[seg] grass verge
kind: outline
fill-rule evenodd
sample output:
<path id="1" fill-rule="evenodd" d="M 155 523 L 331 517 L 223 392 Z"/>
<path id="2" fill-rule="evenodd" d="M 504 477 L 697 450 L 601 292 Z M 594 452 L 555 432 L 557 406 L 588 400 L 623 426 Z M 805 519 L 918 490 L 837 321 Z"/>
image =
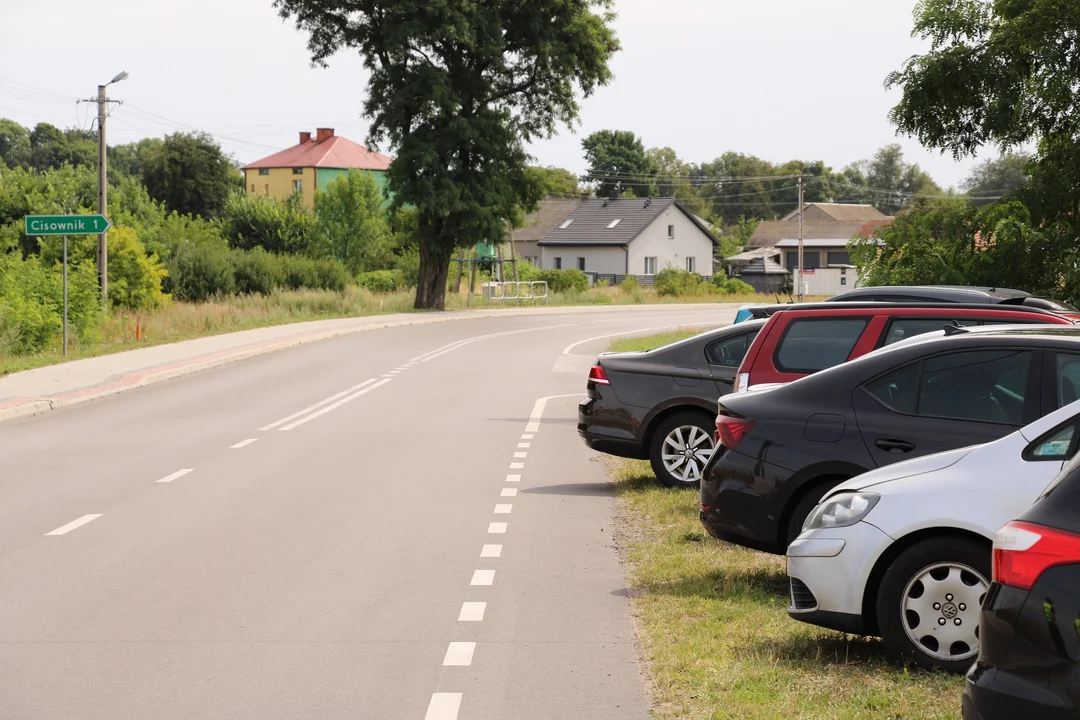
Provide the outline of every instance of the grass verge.
<path id="1" fill-rule="evenodd" d="M 643 654 L 655 684 L 654 703 L 656 717 L 720 720 L 881 720 L 959 720 L 962 678 L 901 668 L 886 658 L 879 640 L 856 638 L 798 623 L 785 614 L 788 598 L 784 559 L 714 540 L 706 534 L 697 517 L 698 493 L 659 487 L 647 462 L 611 459 L 611 472 L 620 500 L 619 545 L 628 560 L 633 608 Z"/>
<path id="2" fill-rule="evenodd" d="M 674 331 L 637 338 L 633 337 L 619 338 L 610 344 L 609 350 L 615 352 L 645 351 L 661 347 L 665 345 L 690 338 L 704 331 L 699 328 L 688 328 Z"/>

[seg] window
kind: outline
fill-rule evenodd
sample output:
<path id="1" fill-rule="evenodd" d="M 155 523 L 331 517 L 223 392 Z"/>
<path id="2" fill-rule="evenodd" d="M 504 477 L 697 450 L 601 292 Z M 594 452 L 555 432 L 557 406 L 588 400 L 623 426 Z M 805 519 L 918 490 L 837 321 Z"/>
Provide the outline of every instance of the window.
<path id="1" fill-rule="evenodd" d="M 686 257 L 686 270 L 691 273 L 696 272 L 696 259 L 693 257 Z"/>
<path id="2" fill-rule="evenodd" d="M 302 168 L 293 168 L 292 170 L 292 174 L 295 175 L 303 175 L 304 173 L 304 169 Z"/>
<path id="3" fill-rule="evenodd" d="M 780 340 L 774 359 L 777 368 L 784 372 L 811 373 L 844 363 L 848 358 L 869 322 L 868 317 L 837 319 L 815 318 L 795 319 L 789 324 Z"/>
<path id="4" fill-rule="evenodd" d="M 266 176 L 270 174 L 270 169 L 268 168 L 260 168 L 259 171 L 259 175 Z"/>
<path id="5" fill-rule="evenodd" d="M 667 225 L 667 235 L 669 239 L 673 239 L 675 236 L 675 225 Z"/>
<path id="6" fill-rule="evenodd" d="M 612 229 L 614 228 L 621 223 L 622 219 L 618 218 L 614 220 L 607 226 L 607 229 Z"/>
<path id="7" fill-rule="evenodd" d="M 585 270 L 585 257 L 577 257 L 577 269 L 583 271 Z"/>
<path id="8" fill-rule="evenodd" d="M 803 256 L 805 269 L 814 269 L 820 267 L 820 252 L 807 250 L 804 248 Z M 798 251 L 786 251 L 786 267 L 790 269 L 798 268 Z"/>
<path id="9" fill-rule="evenodd" d="M 888 407 L 898 412 L 915 415 L 917 402 L 917 385 L 919 374 L 920 364 L 916 363 L 896 370 L 869 384 L 866 389 L 871 395 Z"/>
<path id="10" fill-rule="evenodd" d="M 556 270 L 562 269 L 562 258 L 560 257 L 555 257 L 554 260 L 554 265 Z"/>
<path id="11" fill-rule="evenodd" d="M 1025 402 L 1032 352 L 1013 350 L 963 351 L 924 360 L 919 388 L 917 412 L 921 415 L 1021 425 L 1023 421 Z"/>
<path id="12" fill-rule="evenodd" d="M 293 180 L 293 191 L 296 193 L 303 193 L 303 180 Z"/>
<path id="13" fill-rule="evenodd" d="M 953 322 L 953 318 L 901 318 L 892 320 L 888 326 L 883 345 L 888 345 L 916 335 L 942 330 L 945 326 Z M 974 326 L 978 324 L 976 320 L 955 320 L 962 326 Z"/>
<path id="14" fill-rule="evenodd" d="M 706 347 L 705 353 L 709 364 L 714 365 L 737 368 L 742 361 L 749 347 L 756 335 L 757 331 L 749 333 L 741 333 L 736 336 L 717 341 Z"/>
<path id="15" fill-rule="evenodd" d="M 827 265 L 847 265 L 851 264 L 850 259 L 850 254 L 846 251 L 829 251 L 827 254 Z"/>
<path id="16" fill-rule="evenodd" d="M 573 219 L 571 218 L 572 219 L 567 219 L 562 222 L 559 226 L 559 229 L 566 229 L 573 223 Z"/>
<path id="17" fill-rule="evenodd" d="M 644 257 L 644 275 L 655 275 L 656 273 L 657 257 Z"/>
<path id="18" fill-rule="evenodd" d="M 1070 451 L 1073 445 L 1073 440 L 1076 434 L 1076 419 L 1070 419 L 1067 425 L 1053 429 L 1041 438 L 1032 443 L 1025 454 L 1025 459 L 1038 460 L 1068 460 L 1074 454 Z"/>
<path id="19" fill-rule="evenodd" d="M 1057 400 L 1058 408 L 1080 399 L 1080 355 L 1076 355 L 1064 353 L 1056 353 Z"/>

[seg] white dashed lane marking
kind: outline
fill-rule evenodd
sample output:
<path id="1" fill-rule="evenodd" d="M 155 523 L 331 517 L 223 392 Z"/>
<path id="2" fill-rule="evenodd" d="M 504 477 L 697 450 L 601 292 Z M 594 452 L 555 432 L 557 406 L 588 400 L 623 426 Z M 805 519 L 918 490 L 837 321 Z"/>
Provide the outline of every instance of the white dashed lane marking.
<path id="1" fill-rule="evenodd" d="M 521 482 L 521 474 L 509 474 L 505 477 L 507 482 Z"/>
<path id="2" fill-rule="evenodd" d="M 478 570 L 480 569 L 474 571 L 470 585 L 475 586 L 489 586 L 493 585 L 495 570 Z"/>
<path id="3" fill-rule="evenodd" d="M 488 534 L 505 534 L 507 531 L 508 523 L 502 522 L 494 522 L 489 524 Z"/>
<path id="4" fill-rule="evenodd" d="M 425 716 L 425 720 L 457 720 L 462 698 L 462 693 L 448 693 L 438 692 L 433 694 Z"/>
<path id="5" fill-rule="evenodd" d="M 522 463 L 511 463 L 510 465 L 510 469 L 524 469 L 524 464 Z"/>
<path id="6" fill-rule="evenodd" d="M 526 449 L 530 448 L 531 444 L 531 443 L 527 442 L 523 442 L 516 446 L 520 449 Z"/>
<path id="7" fill-rule="evenodd" d="M 170 483 L 194 471 L 191 469 L 182 469 L 171 474 L 156 481 L 158 483 Z"/>
<path id="8" fill-rule="evenodd" d="M 522 440 L 529 440 L 533 439 L 534 435 L 532 434 L 523 434 L 521 437 Z"/>
<path id="9" fill-rule="evenodd" d="M 486 609 L 486 602 L 464 602 L 458 617 L 458 622 L 478 622 L 483 621 Z"/>
<path id="10" fill-rule="evenodd" d="M 500 495 L 502 497 L 515 497 L 519 491 L 516 488 L 502 488 Z"/>
<path id="11" fill-rule="evenodd" d="M 497 558 L 501 557 L 502 549 L 502 544 L 485 544 L 482 549 L 480 557 L 485 558 Z"/>
<path id="12" fill-rule="evenodd" d="M 255 438 L 249 438 L 230 446 L 230 449 L 240 449 L 248 446 L 254 443 L 259 439 Z"/>
<path id="13" fill-rule="evenodd" d="M 514 454 L 514 458 L 517 459 L 523 459 L 527 458 L 528 453 L 526 452 L 515 452 Z"/>
<path id="14" fill-rule="evenodd" d="M 496 504 L 494 511 L 495 514 L 510 514 L 512 510 L 513 504 Z"/>
<path id="15" fill-rule="evenodd" d="M 46 533 L 47 536 L 59 536 L 64 535 L 102 516 L 101 514 L 87 514 L 50 532 Z M 493 575 L 495 571 L 490 571 Z"/>
<path id="16" fill-rule="evenodd" d="M 476 646 L 476 642 L 450 642 L 444 658 L 443 666 L 471 666 Z"/>

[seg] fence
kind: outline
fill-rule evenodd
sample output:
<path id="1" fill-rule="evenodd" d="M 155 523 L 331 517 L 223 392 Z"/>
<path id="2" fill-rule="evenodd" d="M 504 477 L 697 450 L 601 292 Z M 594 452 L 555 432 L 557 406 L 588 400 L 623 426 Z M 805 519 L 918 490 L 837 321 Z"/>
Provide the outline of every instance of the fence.
<path id="1" fill-rule="evenodd" d="M 619 285 L 629 276 L 620 274 L 606 274 L 586 272 L 590 279 L 590 283 L 594 285 L 602 282 L 606 282 L 611 285 Z M 639 285 L 644 286 L 651 286 L 655 284 L 655 275 L 632 275 L 631 277 L 635 277 Z"/>
<path id="2" fill-rule="evenodd" d="M 546 303 L 548 302 L 548 285 L 546 281 L 526 281 L 510 282 L 486 282 L 482 284 L 482 294 L 486 303 L 513 301 L 518 303 L 542 300 Z"/>

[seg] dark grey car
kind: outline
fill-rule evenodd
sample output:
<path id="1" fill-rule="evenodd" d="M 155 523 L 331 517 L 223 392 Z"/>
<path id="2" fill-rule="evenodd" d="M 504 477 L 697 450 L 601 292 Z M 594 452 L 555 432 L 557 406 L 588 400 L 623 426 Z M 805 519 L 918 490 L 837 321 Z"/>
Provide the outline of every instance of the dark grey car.
<path id="1" fill-rule="evenodd" d="M 579 405 L 578 432 L 590 448 L 617 456 L 650 460 L 657 478 L 667 486 L 697 487 L 704 467 L 713 452 L 717 398 L 732 392 L 736 370 L 765 320 L 752 320 L 711 331 L 649 351 L 601 354 L 590 372 L 587 386 L 588 398 Z"/>

